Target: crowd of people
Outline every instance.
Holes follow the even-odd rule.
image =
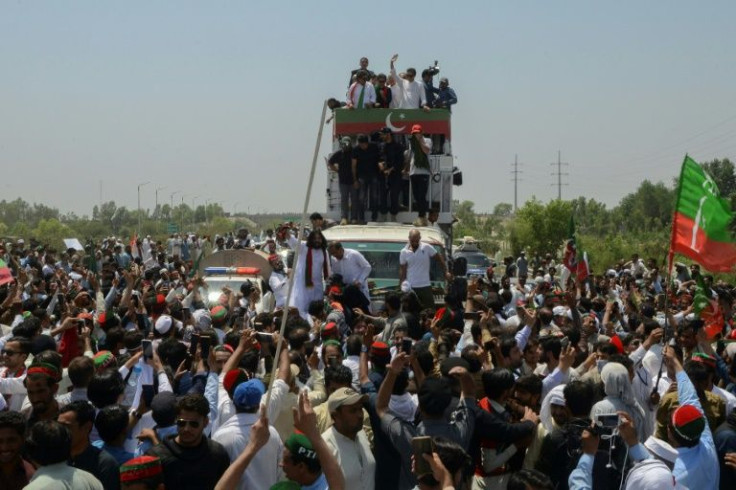
[[[114,240],[94,245],[89,261],[71,249],[62,256],[49,247],[28,247],[23,241],[0,245],[0,252],[14,279],[0,287],[0,351],[0,487],[11,489],[366,489],[595,489],[736,488],[736,343],[732,343],[734,288],[680,263],[669,285],[654,262],[635,256],[581,282],[567,276],[553,254],[527,259],[524,253],[470,281],[455,277],[444,256],[422,243],[419,229],[411,230],[400,256],[399,289],[384,296],[374,311],[366,282],[371,267],[359,253],[323,238],[317,218],[305,242],[286,225],[276,230],[273,242],[296,251],[297,268],[275,272],[294,282],[293,300],[265,308],[251,286],[212,292],[195,272],[195,254],[183,260],[181,243],[148,242],[146,257],[138,244],[130,251]],[[428,275],[431,261],[439,261],[448,283],[443,305],[436,305]],[[696,316],[702,294],[723,314],[715,331]],[[233,238],[232,248],[249,246],[247,233]]]
[[[362,57],[359,62],[359,68],[352,70],[345,103],[341,103],[335,99],[331,99],[330,108],[343,107],[350,109],[389,108],[408,109],[422,109],[426,111],[433,109],[444,109],[451,110],[452,106],[457,103],[457,96],[454,90],[450,88],[448,78],[441,76],[438,87],[434,87],[434,77],[440,70],[437,61],[431,66],[423,70],[421,74],[421,82],[416,79],[417,72],[415,68],[409,67],[403,72],[397,74],[395,64],[399,57],[396,53],[390,60],[389,76],[384,73],[376,74],[368,68],[369,62],[367,57]]]
[[[363,134],[344,136],[340,139],[340,147],[328,158],[328,169],[338,174],[341,206],[341,224],[358,224],[370,221],[396,222],[400,209],[408,210],[410,198],[415,202],[413,208],[417,213],[416,226],[425,226],[429,224],[427,216],[430,206],[427,198],[431,173],[429,155],[449,153],[449,145],[445,144],[444,135],[425,135],[421,124],[413,124],[409,136],[400,135],[387,125],[373,135]],[[390,61],[390,76],[380,72],[378,76],[368,68],[369,60],[364,57],[360,59],[360,67],[351,72],[346,102],[342,103],[333,98],[328,101],[330,108],[361,109],[380,108],[421,109],[428,112],[434,109],[451,111],[452,106],[457,103],[457,96],[445,77],[440,79],[439,87],[434,86],[433,81],[439,70],[437,63],[421,72],[422,82],[416,80],[416,68],[409,68],[397,75],[395,65],[399,55],[394,55]]]

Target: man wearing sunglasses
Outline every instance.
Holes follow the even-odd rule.
[[[208,423],[209,404],[203,395],[189,393],[178,400],[176,407],[177,416],[176,420],[177,434],[168,437],[148,451],[148,455],[160,457],[162,463],[166,488],[185,489],[194,489],[213,488],[230,464],[230,458],[222,445],[205,437],[203,433]]]
[[[0,378],[19,378],[25,374],[25,363],[30,351],[31,345],[30,341],[23,337],[11,337],[2,349],[2,359],[4,367],[0,369]],[[9,395],[3,395],[7,404],[9,410],[16,411],[20,411],[26,396],[19,394]]]

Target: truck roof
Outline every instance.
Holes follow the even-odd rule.
[[[351,241],[366,242],[408,242],[408,237],[410,230],[417,228],[421,234],[421,240],[432,245],[438,245],[444,247],[445,242],[444,237],[444,233],[440,230],[428,227],[416,227],[409,225],[399,225],[393,223],[389,224],[347,225],[336,226],[323,230],[323,234],[327,240]]]

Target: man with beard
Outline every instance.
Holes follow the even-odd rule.
[[[29,428],[39,421],[56,420],[59,412],[59,407],[55,397],[59,386],[58,384],[61,378],[58,368],[52,364],[39,362],[33,364],[28,368],[26,377],[24,382],[27,390],[27,396],[31,405],[31,409],[27,414],[27,423]]]
[[[363,429],[364,418],[363,403],[368,399],[367,395],[362,395],[349,387],[338,389],[331,394],[327,402],[327,407],[335,423],[321,435],[340,464],[347,488],[356,489],[372,490],[376,487],[374,483],[375,473],[375,460],[367,437]]]
[[[268,259],[272,268],[272,272],[269,278],[269,286],[274,295],[275,303],[275,308],[279,309],[283,309],[286,302],[288,286],[288,277],[286,273],[283,261],[278,254],[271,254]]]
[[[582,381],[572,381],[564,387],[564,404],[552,403],[552,416],[561,428],[546,435],[542,443],[539,459],[536,465],[536,469],[550,476],[555,488],[562,489],[567,489],[570,474],[577,464],[578,458],[582,452],[581,445],[582,431],[590,426],[591,422],[589,415],[593,404],[594,396],[592,384]]]
[[[324,296],[324,281],[330,277],[328,256],[325,239],[320,230],[313,230],[308,236],[306,242],[302,242],[292,235],[289,236],[288,241],[290,248],[298,254],[295,274],[291,305],[297,307],[302,318],[308,319],[308,312],[310,301],[322,301]]]
[[[480,439],[479,451],[475,455],[475,475],[474,488],[505,488],[512,473],[509,461],[519,450],[523,451],[528,445],[540,418],[527,406],[520,422],[513,424],[511,414],[506,408],[506,404],[513,391],[515,383],[513,374],[507,368],[496,368],[483,373],[482,380],[486,396],[479,403],[476,424],[476,434]]]

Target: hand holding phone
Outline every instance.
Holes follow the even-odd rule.
[[[425,475],[433,473],[430,465],[423,457],[424,454],[432,455],[434,449],[434,445],[431,437],[427,436],[412,437],[412,447],[414,456],[415,470],[416,476],[420,478]]]
[[[142,344],[143,356],[145,360],[149,360],[153,358],[153,351],[152,344],[151,340],[144,339],[143,341],[142,339]]]
[[[401,351],[406,353],[408,355],[412,354],[411,353],[413,343],[411,338],[403,338],[402,340]]]

